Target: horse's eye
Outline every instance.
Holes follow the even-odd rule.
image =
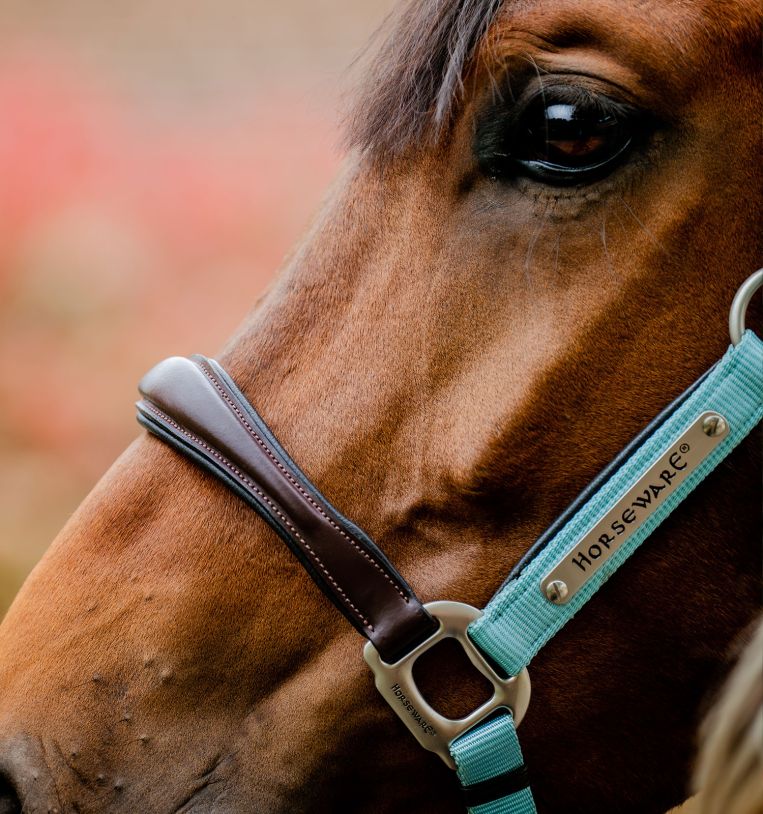
[[[568,185],[589,183],[610,173],[629,153],[639,131],[638,115],[633,109],[615,101],[577,88],[545,88],[524,104],[520,104],[508,122],[504,121],[501,128],[500,144],[496,144],[495,131],[492,140],[494,147],[487,168],[490,174],[497,176],[524,175],[551,185]]]

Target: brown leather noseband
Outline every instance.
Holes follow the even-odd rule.
[[[217,363],[199,355],[190,359],[174,357],[161,362],[144,377],[139,387],[143,399],[138,402],[138,420],[152,433],[195,460],[233,490],[261,515],[291,548],[310,575],[359,632],[371,641],[387,663],[392,663],[437,631],[438,625],[395,568],[367,535],[343,516],[316,489],[286,453],[260,417]]]

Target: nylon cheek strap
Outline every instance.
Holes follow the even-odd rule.
[[[527,666],[537,651],[560,630],[700,482],[714,470],[763,418],[763,343],[749,330],[738,345],[730,348],[720,362],[705,376],[671,415],[631,450],[620,466],[591,493],[580,507],[519,572],[503,586],[486,607],[483,616],[469,626],[469,635],[480,648],[513,676]],[[600,567],[595,568],[569,601],[553,601],[544,589],[544,578],[576,551],[576,547],[599,525],[642,478],[674,448],[682,449],[681,440],[706,412],[723,416],[728,426],[726,434],[673,490],[663,481],[654,499],[660,499],[637,527]],[[529,789],[511,787],[523,763],[512,717],[508,715],[480,724],[450,746],[464,787],[472,814],[532,814],[535,809]],[[493,802],[485,802],[478,794],[493,789]],[[587,568],[595,564],[589,559],[580,563]]]
[[[469,627],[470,637],[512,676],[526,666],[532,658],[588,601],[619,567],[631,556],[670,513],[714,470],[763,418],[763,343],[749,330],[739,345],[730,349],[685,402],[645,440],[530,562],[516,579],[509,580],[488,604],[482,617]],[[643,520],[601,566],[595,569],[589,564],[591,575],[578,591],[564,604],[556,604],[547,597],[541,586],[544,576],[568,556],[654,464],[671,451],[685,432],[707,412],[723,415],[728,425],[728,433],[680,483],[653,498],[655,503]]]

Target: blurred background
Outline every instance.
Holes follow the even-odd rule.
[[[0,6],[0,486],[0,618],[19,585],[76,506],[138,430],[133,417],[136,381],[153,363],[170,354],[215,353],[274,275],[285,253],[304,230],[341,158],[339,120],[341,96],[351,85],[346,69],[393,5],[393,0],[135,0],[119,3],[73,0],[62,3],[4,0]]]

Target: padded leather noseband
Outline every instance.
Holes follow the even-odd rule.
[[[200,355],[188,359],[175,356],[162,362],[145,375],[139,387],[143,399],[138,402],[138,420],[149,430],[221,479],[262,516],[290,547],[311,576],[358,631],[373,643],[386,662],[392,663],[435,632],[438,626],[402,577],[375,544],[363,531],[342,516],[301,472],[219,364]]]

